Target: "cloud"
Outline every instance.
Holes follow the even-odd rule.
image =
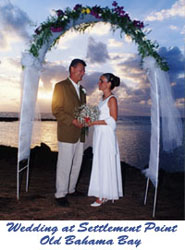
[[[150,85],[145,74],[140,65],[140,59],[138,55],[125,53],[125,55],[122,53],[121,57],[116,58],[116,55],[112,55],[111,66],[112,64],[112,73],[120,77],[121,83],[119,87],[114,89],[113,91],[118,98],[119,106],[119,115],[150,115]],[[99,93],[97,90],[96,85],[92,94],[95,97],[89,100],[93,101],[96,100],[95,96]]]
[[[185,25],[184,25],[180,33],[183,35],[185,35]]]
[[[132,42],[132,38],[128,35],[125,34],[125,42],[130,43]]]
[[[151,104],[150,101],[150,88],[147,84],[144,88],[139,88],[135,89],[129,86],[122,82],[120,86],[120,87],[115,89],[114,92],[118,98],[119,107],[119,111],[120,115],[150,115]]]
[[[79,32],[76,31],[72,29],[71,29],[67,31],[64,36],[62,36],[57,45],[57,49],[69,49],[67,48],[72,47],[72,43],[79,38],[80,35]]]
[[[178,27],[174,25],[170,25],[169,28],[172,30],[178,30]]]
[[[3,49],[7,48],[7,40],[4,33],[1,31],[0,32],[0,48],[4,48]]]
[[[93,27],[91,27],[87,28],[86,32],[91,34],[92,35],[100,35],[100,36],[109,34],[111,29],[111,27],[110,23],[98,22],[99,23],[95,23]]]
[[[140,57],[135,54],[126,54],[122,55],[122,59],[116,60],[110,59],[113,68],[112,73],[113,73],[121,78],[121,84],[119,88],[115,88],[113,92],[115,93],[118,98],[119,104],[119,111],[120,115],[150,115],[151,104],[150,91],[150,84],[148,80],[146,75],[141,66]],[[182,102],[184,95],[183,72],[184,58],[181,52],[178,47],[175,47],[170,49],[165,48],[161,48],[159,52],[162,57],[166,58],[170,66],[169,74],[172,85],[172,91],[178,107],[182,110],[183,108]],[[41,77],[42,81],[47,88],[51,89],[52,84],[58,81],[64,79],[68,74],[68,70],[59,62],[56,63],[47,63],[44,67],[44,71]],[[97,83],[99,78],[103,72],[97,70],[92,73],[86,73],[81,84],[86,88],[88,97],[88,102],[92,104],[97,104],[100,97],[102,93],[98,89]]]
[[[109,55],[112,61],[111,63],[116,64],[122,62],[123,62],[129,58],[133,57],[133,53],[129,53],[128,51],[128,53],[122,52],[110,52]]]
[[[107,59],[109,59],[110,58],[108,53],[106,44],[105,44],[101,42],[96,42],[93,37],[89,37],[88,42],[87,54],[86,58],[90,60],[88,61],[91,63],[105,63]]]
[[[31,24],[31,21],[27,14],[23,11],[14,5],[9,2],[8,3],[1,5],[0,6],[0,29],[1,27],[0,36],[0,41],[1,49],[7,49],[8,45],[9,45],[10,41],[15,41],[16,39],[15,38],[26,40],[30,37],[27,31],[27,26]]]
[[[47,62],[43,65],[43,69],[41,74],[41,78],[40,78],[43,83],[43,87],[48,90],[51,90],[53,86],[53,84],[64,79],[68,76],[68,69],[67,69],[63,66],[61,62],[54,62],[56,63],[51,62]]]
[[[182,53],[178,47],[173,47],[168,49],[164,47],[161,47],[159,50],[159,54],[164,58],[167,60],[170,69],[169,73],[172,81],[175,81],[179,74],[183,73],[184,71],[184,67],[185,59]]]
[[[119,89],[116,89],[115,92],[117,94],[119,101],[119,107],[121,114],[140,115],[150,115],[151,102],[150,93],[150,84],[145,73],[142,69],[140,62],[140,59],[138,55],[130,55],[126,60],[122,61],[118,61],[118,63],[114,65],[114,69],[117,75],[119,75],[123,81]],[[160,55],[166,59],[170,67],[169,75],[172,87],[172,94],[175,99],[177,106],[183,114],[183,109],[182,100],[184,100],[185,93],[184,76],[184,65],[185,61],[184,57],[178,46],[170,49],[165,48],[161,48],[159,51]]]
[[[148,21],[161,21],[168,18],[178,16],[183,18],[184,16],[185,18],[185,0],[179,0],[175,2],[170,9],[164,9],[159,12],[153,12],[148,16],[147,17],[145,20]]]
[[[129,97],[134,96],[134,100],[139,101],[140,100],[148,101],[150,98],[150,85],[147,79],[145,72],[142,70],[139,56],[135,55],[132,55],[122,62],[120,62],[114,66],[117,73],[130,88],[125,89]],[[185,95],[184,72],[185,58],[181,51],[178,47],[174,47],[169,49],[163,47],[159,49],[159,53],[161,57],[165,58],[170,68],[169,72],[170,82],[174,84],[172,84],[172,92],[175,99],[183,98]],[[128,99],[132,101],[132,98]]]
[[[143,71],[141,65],[141,59],[138,55],[134,54],[126,54],[125,57],[123,55],[124,60],[120,61],[119,62],[118,64],[114,65],[115,70],[118,75],[122,78],[127,85],[134,89],[140,88],[144,88],[147,83],[146,76]]]
[[[7,83],[9,84],[4,86],[9,86],[9,88],[7,87],[8,89],[12,87],[20,87],[21,77],[22,67],[21,69],[20,59],[18,58],[14,58],[2,57],[1,60],[0,75],[2,83],[3,82],[9,82]]]
[[[172,87],[173,94],[174,98],[178,101],[178,99],[184,99],[185,97],[185,89],[184,78],[178,78],[175,85]]]
[[[185,96],[185,91],[184,76],[184,72],[185,58],[184,56],[178,47],[174,47],[169,49],[163,47],[159,50],[159,54],[164,58],[165,58],[168,63],[170,69],[169,71],[170,81],[173,82],[172,88],[172,92],[175,99],[184,98]]]
[[[7,60],[7,67],[9,63],[9,68],[10,66],[12,71],[12,66],[17,72],[17,70],[21,70],[22,66],[20,60],[21,62],[20,58],[5,58],[5,63]]]
[[[123,47],[123,42],[116,41],[115,39],[109,39],[107,45],[109,46],[107,47],[112,47],[116,48]]]
[[[43,69],[41,73],[40,84],[42,85],[41,87],[45,89],[47,91],[51,91],[53,87],[54,84],[65,79],[69,74],[68,71],[68,67],[64,66],[61,61],[57,61],[59,62],[47,62],[43,65]],[[94,72],[92,73],[87,73],[85,74],[81,83],[86,89],[87,90],[87,94],[89,95],[96,89],[98,80],[102,72]]]
[[[86,88],[87,92],[87,95],[91,95],[96,89],[98,85],[97,86],[98,82],[98,81],[100,77],[103,73],[104,72],[92,72],[94,73],[86,74],[85,75],[83,78],[82,85]]]

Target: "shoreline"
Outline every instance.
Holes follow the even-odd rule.
[[[164,171],[168,173],[174,174],[175,173],[185,174],[185,168],[184,166],[176,170],[177,169],[169,169],[163,166],[163,164],[167,164],[165,163],[165,159],[164,155],[168,153],[163,152],[163,154],[160,159],[160,163],[162,166],[159,165],[160,171]],[[42,151],[42,147],[44,148],[48,148],[48,152],[49,151],[54,154],[56,154],[59,152],[51,150],[49,146],[43,142],[42,143],[41,141],[40,146],[36,145],[32,148],[31,149],[31,153],[33,149],[34,151],[35,149],[40,147]],[[147,168],[148,168],[148,164],[145,165],[144,164],[142,168],[135,166],[123,161],[120,161],[124,164],[125,164],[130,167],[138,170],[141,171]],[[0,152],[2,147],[15,151],[16,150],[17,152],[18,148],[16,147],[9,146],[1,144],[0,145]],[[91,146],[89,146],[84,149],[84,153],[89,148],[91,148]]]
[[[159,170],[159,178],[158,195],[156,213],[156,217],[152,218],[153,201],[154,193],[154,186],[150,184],[148,193],[147,204],[143,206],[146,183],[146,178],[139,170],[121,161],[123,188],[124,196],[113,203],[109,201],[101,207],[96,208],[90,207],[91,202],[96,198],[87,196],[83,197],[69,197],[70,207],[66,208],[57,206],[54,198],[55,188],[55,176],[56,170],[57,152],[52,152],[48,146],[44,143],[31,149],[30,166],[29,192],[25,192],[25,173],[21,173],[21,181],[20,200],[16,201],[16,185],[17,149],[0,145],[0,172],[1,178],[0,201],[0,215],[2,220],[92,220],[180,220],[185,220],[184,209],[184,173],[168,173],[163,170]],[[79,191],[87,193],[88,189],[92,163],[92,148],[88,147],[84,152],[83,160],[79,179],[77,187]]]
[[[0,122],[10,122],[19,121],[20,119],[16,117],[0,117]],[[38,119],[38,121],[56,121],[56,119],[46,118],[40,118],[42,119]],[[36,119],[35,121],[37,121]]]

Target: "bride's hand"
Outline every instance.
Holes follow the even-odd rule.
[[[88,122],[88,127],[90,127],[96,124],[93,124],[96,122]]]

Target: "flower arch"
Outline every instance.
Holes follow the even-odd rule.
[[[24,79],[20,118],[19,139],[17,174],[17,180],[19,180],[20,164],[24,159],[29,159],[32,131],[38,87],[40,72],[47,51],[53,47],[61,36],[71,28],[81,32],[98,22],[103,22],[110,23],[113,31],[120,29],[121,34],[124,33],[131,37],[132,41],[138,45],[138,52],[144,63],[143,65],[151,84],[151,97],[152,101],[151,116],[152,125],[151,144],[151,149],[149,167],[144,173],[150,179],[157,188],[158,180],[159,151],[160,133],[160,115],[165,118],[163,124],[163,147],[168,151],[181,144],[182,138],[180,131],[181,129],[180,125],[174,117],[178,118],[178,112],[174,105],[167,72],[168,66],[165,60],[157,53],[158,44],[147,39],[143,30],[144,26],[143,22],[131,19],[122,6],[119,6],[114,0],[112,9],[105,7],[95,6],[91,7],[78,4],[72,9],[68,8],[64,11],[60,10],[55,10],[55,16],[51,16],[36,29],[29,50],[24,53],[22,57],[22,63],[24,71]],[[29,161],[27,167],[27,190],[28,188]],[[18,183],[17,194],[17,198],[19,198],[19,185]],[[165,101],[165,95],[168,95],[168,99]]]
[[[124,33],[131,37],[133,42],[135,42],[138,46],[138,52],[141,56],[143,60],[144,57],[150,56],[154,57],[156,61],[159,65],[162,70],[168,71],[168,66],[164,59],[157,53],[158,44],[147,39],[144,31],[143,33],[144,23],[137,20],[131,20],[130,16],[125,11],[123,6],[119,6],[114,0],[113,4],[113,8],[111,9],[107,7],[103,8],[96,5],[92,7],[88,6],[84,7],[78,4],[72,10],[68,8],[64,11],[60,10],[61,9],[55,11],[56,15],[50,17],[44,22],[35,30],[35,34],[33,36],[33,40],[29,52],[36,58],[41,62],[43,60],[44,52],[47,52],[42,48],[49,49],[56,44],[57,40],[68,30],[72,27],[78,31],[85,31],[88,27],[93,25],[98,22],[106,22],[110,23],[113,31],[120,29],[121,33]],[[43,46],[47,44],[49,46]]]

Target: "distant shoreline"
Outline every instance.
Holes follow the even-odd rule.
[[[21,120],[17,117],[10,117],[2,116],[4,117],[0,117],[0,122],[11,122],[17,121]],[[119,118],[118,116],[118,121],[121,120],[122,122],[123,118],[124,117],[124,118],[128,118],[129,119],[130,117],[135,118],[139,117],[144,119],[148,118],[146,119],[150,119],[150,118],[149,116],[123,116],[123,117],[121,115]],[[39,120],[38,118],[38,121],[56,121],[56,119],[54,118],[42,118]],[[184,121],[185,119],[184,117],[181,117],[182,121]]]
[[[19,118],[13,117],[0,117],[0,122],[10,122],[19,121]],[[42,118],[41,121],[56,121],[56,119],[46,118]]]

